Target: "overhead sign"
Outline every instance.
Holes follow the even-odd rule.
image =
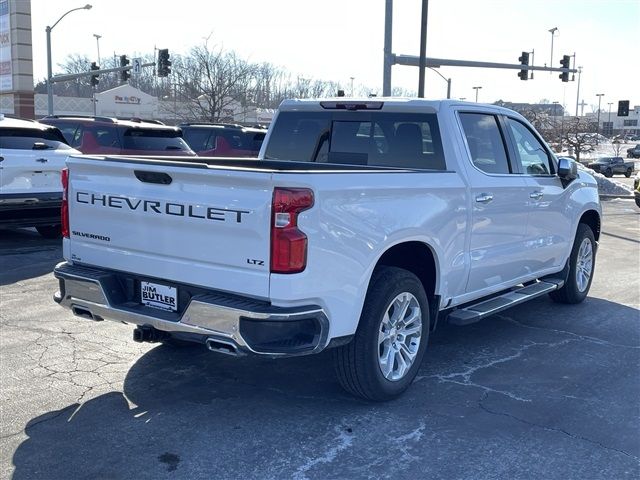
[[[131,73],[134,75],[138,75],[141,73],[142,69],[142,59],[140,58],[133,58],[132,60],[132,64]]]

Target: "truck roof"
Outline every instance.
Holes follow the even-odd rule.
[[[286,99],[279,106],[279,111],[320,111],[337,108],[349,110],[370,110],[393,111],[415,111],[435,113],[439,111],[454,106],[480,107],[484,110],[499,113],[514,113],[514,111],[500,106],[449,99],[441,100],[429,100],[416,98],[394,97],[370,97],[366,98],[333,97],[317,99]],[[335,105],[343,105],[338,107]]]

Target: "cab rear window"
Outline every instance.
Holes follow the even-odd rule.
[[[436,114],[414,114],[377,112],[281,112],[278,116],[265,153],[265,159],[350,165],[360,165],[433,170],[445,170],[446,168]]]

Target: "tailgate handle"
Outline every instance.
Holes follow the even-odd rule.
[[[141,182],[168,185],[172,183],[172,177],[164,172],[145,171],[139,170],[134,170],[134,173],[137,179],[141,181]]]

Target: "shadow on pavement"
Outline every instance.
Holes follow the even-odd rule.
[[[33,229],[16,229],[12,230],[0,229],[0,286],[9,284],[50,273],[58,262],[62,261],[62,252],[61,239],[46,239],[42,237]]]
[[[137,360],[127,373],[123,393],[113,392],[32,419],[24,429],[28,437],[14,453],[15,479],[46,478],[306,478],[358,478],[370,475],[379,479],[399,472],[399,478],[424,476],[426,464],[434,478],[494,477],[599,478],[605,473],[619,479],[637,469],[638,441],[638,310],[591,297],[584,304],[565,308],[542,298],[463,329],[443,324],[434,335],[417,380],[401,399],[380,405],[363,402],[344,394],[334,379],[330,353],[277,361],[259,358],[230,358],[200,349],[158,346]]]

